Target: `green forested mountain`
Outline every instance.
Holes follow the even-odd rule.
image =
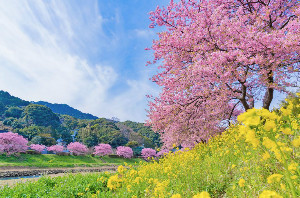
[[[132,147],[144,146],[154,148],[160,146],[159,134],[153,132],[150,127],[144,126],[144,124],[130,121],[120,122],[104,118],[98,118],[90,114],[83,113],[67,105],[53,104],[46,102],[38,102],[34,104],[10,95],[8,92],[0,91],[0,132],[11,131],[18,133],[28,139],[31,143],[42,144],[49,146],[55,144],[57,139],[62,138],[67,144],[73,141],[72,135],[75,135],[76,141],[82,142],[90,147],[94,146],[100,143],[106,143],[110,144],[114,147],[125,145]]]
[[[39,101],[37,102],[33,102],[33,103],[46,106],[50,108],[53,112],[61,114],[69,115],[79,119],[97,119],[99,118],[93,115],[88,113],[84,113],[78,110],[73,108],[66,104],[55,104],[43,101]]]

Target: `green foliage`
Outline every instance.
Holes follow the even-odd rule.
[[[127,121],[123,122],[120,122],[126,126],[130,127],[134,131],[141,135],[150,139],[150,141],[152,141],[156,147],[160,147],[162,144],[160,140],[160,136],[159,134],[154,132],[149,126],[145,126],[145,124],[144,123],[140,123],[131,121]],[[146,141],[148,141],[147,139]]]
[[[20,183],[13,188],[6,187],[0,188],[1,197],[11,198],[14,197],[57,197],[61,198],[80,197],[96,197],[96,193],[100,197],[106,197],[108,191],[107,187],[107,183],[108,177],[112,174],[108,173],[90,173],[88,174],[69,174],[65,176],[52,178],[48,177],[44,177],[40,178],[37,182],[33,183],[28,183],[24,184]]]
[[[39,126],[33,125],[26,127],[17,131],[18,133],[29,140],[29,141],[36,136],[44,132],[44,128]]]
[[[130,141],[125,145],[131,148],[133,148],[139,146],[139,145],[137,141]]]
[[[113,147],[121,146],[125,145],[128,141],[129,140],[125,137],[123,135],[115,124],[115,123],[104,118],[99,118],[101,119],[94,120],[89,123],[89,125],[79,130],[78,135],[78,140],[82,141],[85,144],[90,147],[98,145],[100,143],[105,143],[109,144]]]
[[[13,107],[9,107],[4,113],[4,116],[7,117],[9,117],[20,118],[22,115],[23,110],[22,109],[18,107],[12,106]]]
[[[27,106],[26,105],[24,112],[23,111],[24,118],[28,125],[34,124],[40,126],[51,126],[55,127],[59,125],[60,123],[59,117],[51,111],[51,109],[47,107],[42,105],[31,104]]]
[[[42,139],[41,140],[40,144],[42,144],[46,146],[51,146],[56,144],[56,140],[50,135],[52,134],[48,134],[44,133],[45,134],[41,134],[38,136]]]
[[[5,120],[3,122],[4,126],[5,125],[11,126],[14,120],[16,120],[16,119],[12,117],[7,117],[9,118],[5,118]]]

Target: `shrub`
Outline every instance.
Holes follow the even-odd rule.
[[[133,154],[133,150],[129,147],[124,146],[121,146],[117,147],[117,152],[116,150],[117,155],[121,156],[125,158],[132,158]]]
[[[36,144],[32,144],[31,143],[30,148],[41,153],[46,147],[45,145]]]
[[[75,143],[70,143],[67,147],[67,149],[72,153],[70,154],[77,155],[84,155],[88,153],[88,149],[85,145],[78,142],[73,142]]]
[[[53,151],[51,152],[57,153],[62,152],[64,148],[62,147],[64,146],[58,145],[54,145],[47,148],[48,151]]]
[[[156,151],[154,149],[150,148],[146,148],[142,149],[141,153],[142,157],[146,160],[153,157],[156,157]]]
[[[4,153],[8,155],[15,154],[15,153],[24,152],[26,151],[28,146],[27,147],[28,140],[21,136],[16,133],[10,132],[6,132],[8,133],[0,133],[0,153]]]
[[[100,156],[103,156],[112,154],[112,147],[108,144],[99,144],[97,147],[96,145],[94,149],[95,151],[93,154]]]

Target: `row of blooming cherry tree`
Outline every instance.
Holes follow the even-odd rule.
[[[16,133],[9,132],[5,133],[0,133],[0,154],[5,153],[3,154],[9,155],[17,153],[24,152],[28,149],[28,140],[21,136]],[[85,155],[89,153],[89,149],[84,144],[77,142],[73,142],[75,143],[71,143],[67,146],[67,150],[69,150],[72,155]],[[36,144],[30,144],[30,149],[34,150],[40,153],[46,149],[55,153],[60,153],[64,151],[64,147],[60,145],[55,145],[48,147],[44,145]],[[93,154],[99,156],[111,155],[113,152],[111,145],[107,144],[100,144],[94,147],[94,150]],[[170,151],[168,150],[162,150],[156,154],[156,150],[149,148],[144,148],[141,153],[141,154],[144,159],[148,159],[154,157],[159,157]],[[116,155],[126,158],[133,158],[133,150],[129,147],[123,146],[119,146],[116,150]]]

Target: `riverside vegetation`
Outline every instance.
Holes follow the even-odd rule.
[[[251,109],[237,117],[238,121],[221,134],[212,138],[206,143],[201,143],[191,150],[187,149],[168,154],[158,161],[147,162],[140,162],[138,167],[125,163],[124,166],[119,166],[117,173],[104,173],[85,175],[70,175],[53,179],[44,178],[32,183],[20,184],[13,187],[3,187],[0,191],[1,197],[122,197],[126,198],[149,197],[173,198],[188,197],[258,197],[262,198],[269,197],[300,197],[300,172],[299,168],[300,154],[300,100],[299,95],[294,99],[290,99],[278,110],[271,112],[265,109]]]

